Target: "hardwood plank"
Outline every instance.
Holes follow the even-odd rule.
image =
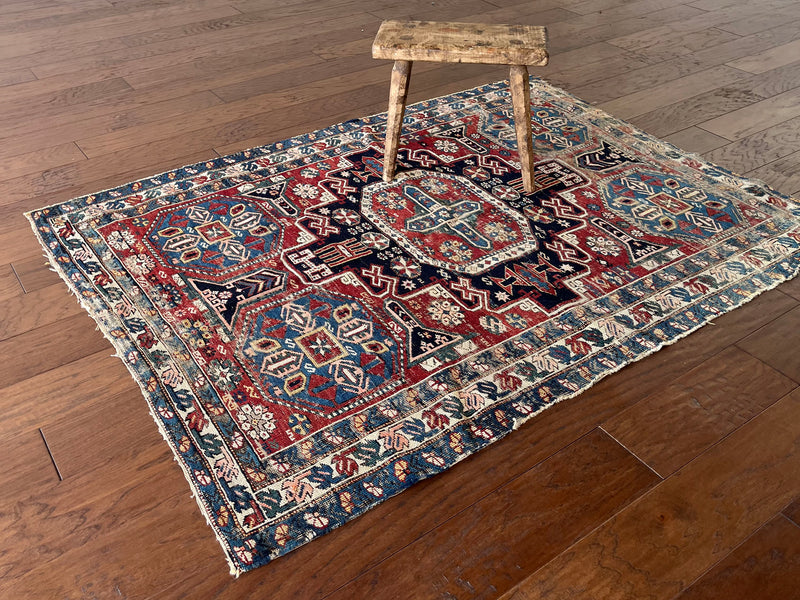
[[[718,10],[729,7],[735,6],[741,4],[741,0],[698,0],[687,4],[697,8],[708,11]]]
[[[48,29],[39,30],[36,35],[30,35],[26,32],[6,33],[0,41],[0,59],[10,59],[43,50],[52,51],[56,48],[64,48],[76,43],[100,42],[121,36],[142,35],[151,31],[173,26],[181,26],[208,19],[242,16],[235,8],[226,5],[214,6],[213,0],[208,8],[204,7],[206,0],[192,0],[192,1],[129,13],[123,13],[107,17],[85,21],[61,27],[57,26],[51,29],[58,36],[51,36]]]
[[[294,87],[283,87],[277,83],[275,91],[199,111],[168,122],[160,121],[130,128],[124,132],[115,132],[78,141],[79,148],[90,158],[103,156],[129,146],[131,142],[130,134],[134,133],[134,139],[154,141],[172,137],[177,129],[185,137],[191,134],[197,145],[208,147],[215,140],[221,145],[256,135],[260,131],[274,131],[277,125],[284,127],[304,120],[308,111],[336,113],[347,107],[352,107],[353,115],[358,117],[360,108],[375,101],[379,97],[387,97],[389,76],[387,64],[380,64],[371,68]],[[442,74],[446,66],[430,63],[419,63],[411,88],[417,90],[430,86],[430,73]],[[478,72],[491,73],[497,71],[492,65],[461,65],[448,67],[461,77]],[[294,74],[286,73],[285,78],[294,78]]]
[[[711,358],[662,389],[604,422],[601,427],[661,476],[666,477],[760,413],[797,386],[795,382],[739,349],[732,347]]]
[[[608,65],[608,61],[622,57],[636,64],[638,60],[630,53],[606,42],[599,42],[564,52],[551,54],[547,68],[542,71],[548,80],[553,80],[554,77],[562,76],[572,70],[593,64],[592,71],[597,72],[600,66],[598,62],[602,61],[603,72]]]
[[[745,71],[758,74],[782,66],[795,62],[800,51],[800,40],[795,40],[785,44],[769,49],[754,55],[741,58],[737,60],[727,62],[726,64],[732,67]]]
[[[740,86],[735,84],[714,89],[687,99],[683,99],[663,107],[639,115],[629,119],[632,123],[650,133],[659,137],[674,133],[682,129],[697,125],[721,115],[725,115],[740,108],[749,106],[760,101],[762,97],[749,90],[741,89],[746,87],[746,81]],[[714,136],[728,143],[733,139],[728,139],[721,135]],[[706,132],[707,135],[715,135],[710,132]]]
[[[738,173],[744,173],[792,154],[800,149],[800,117],[796,117],[788,121],[753,134],[716,149],[707,154],[706,158],[731,170]]]
[[[722,30],[743,36],[752,34],[781,25],[785,23],[798,20],[800,16],[796,6],[789,5],[785,8],[773,11],[765,11],[761,14],[746,17],[736,21],[722,24],[718,26]]]
[[[697,127],[689,127],[662,138],[679,148],[689,152],[703,154],[726,144],[731,141],[718,136]],[[647,125],[638,125],[643,127],[648,132],[653,133]]]
[[[146,577],[152,590],[156,582],[169,576],[160,567],[160,558],[186,543],[201,559],[214,553],[219,561],[220,548],[208,532],[196,505],[189,496],[184,478],[170,457],[165,444],[146,447],[136,458],[136,462],[86,472],[0,507],[0,544],[5,548],[18,550],[3,557],[4,576],[0,581],[0,595],[11,598],[85,598],[88,592],[95,597],[110,598],[114,595],[132,598],[127,593],[125,579]],[[19,549],[20,541],[36,542]]]
[[[800,309],[795,309],[786,313],[745,338],[737,342],[737,346],[796,381],[800,382],[800,354],[793,352],[787,352],[781,342],[789,332],[797,331],[800,326]]]
[[[73,141],[62,144],[19,155],[0,161],[0,180],[10,179],[22,175],[87,159]]]
[[[656,44],[677,47],[685,41],[691,43],[692,37],[698,34],[701,38],[716,31],[720,41],[735,39],[741,35],[724,30],[727,25],[744,20],[753,20],[768,11],[774,13],[788,6],[787,10],[791,10],[791,0],[760,0],[757,4],[743,3],[727,7],[725,9],[708,11],[693,18],[660,25],[656,24],[629,35],[619,37],[610,42],[629,49],[648,48]],[[773,25],[773,27],[786,23],[786,19]],[[766,26],[762,28],[756,28],[755,32],[770,28]],[[692,50],[701,49],[695,46]]]
[[[10,137],[3,138],[0,147],[0,157],[14,156],[48,147],[54,142],[70,140],[91,135],[99,135],[154,121],[176,117],[222,103],[220,99],[209,91],[159,100],[137,92],[126,92],[103,98],[100,102],[89,102],[73,105],[67,110],[39,111],[41,118],[32,123],[9,117],[14,124],[2,127]]]
[[[0,86],[8,86],[26,82],[36,80],[36,75],[30,69],[24,68],[23,69],[7,70],[0,72]]]
[[[57,284],[3,301],[0,305],[0,311],[5,317],[0,323],[0,342],[43,326],[53,324],[68,317],[81,314],[85,312],[75,297],[68,292],[65,285]]]
[[[564,88],[573,89],[606,79],[615,77],[650,66],[651,62],[628,52],[624,52],[616,56],[609,58],[599,63],[592,62],[565,68],[558,68],[553,73],[549,70],[541,75],[544,79]],[[554,60],[554,68],[558,64],[556,54]],[[579,90],[576,95],[582,95]]]
[[[94,8],[110,7],[111,3],[106,0],[74,0],[66,3],[37,0],[32,3],[11,3],[3,5],[3,22],[6,26],[4,30],[14,31],[21,30],[21,28],[35,26],[41,23],[56,24],[56,19],[63,18],[81,19],[87,10]]]
[[[800,497],[799,497],[781,512],[788,518],[793,521],[796,525],[800,527]]]
[[[103,349],[111,349],[110,344],[95,327],[94,322],[85,314],[78,314],[64,319],[57,323],[47,325],[7,339],[0,341],[0,387],[6,387],[51,369],[68,363]]]
[[[24,290],[11,264],[0,265],[0,302],[23,295]]]
[[[591,14],[584,17],[554,24],[548,28],[551,51],[556,52],[565,51],[584,46],[591,43],[605,41],[637,31],[654,23],[668,23],[674,21],[684,20],[698,16],[699,12],[693,8],[682,4],[672,5],[650,13],[646,16],[639,15],[621,19],[612,14],[603,13]]]
[[[747,600],[753,598],[761,600],[782,600],[797,596],[797,583],[800,579],[800,528],[784,517],[779,515],[771,520],[716,566],[676,597],[676,600],[710,600],[721,598],[728,600]]]
[[[800,38],[797,20],[780,26],[750,35],[710,48],[686,56],[687,59],[698,60],[705,64],[721,64],[764,51],[774,47],[792,42]]]
[[[61,282],[61,278],[52,268],[47,260],[43,256],[41,257],[18,261],[14,261],[11,266],[24,293],[28,293],[36,291]],[[2,299],[2,294],[0,291],[0,299]]]
[[[388,89],[385,89],[382,97],[380,93],[380,86],[375,86],[374,94],[370,93],[371,102],[362,106],[358,110],[349,109],[343,112],[322,115],[312,120],[305,119],[278,130],[271,130],[264,134],[235,141],[231,143],[215,147],[215,151],[224,156],[289,138],[365,115],[375,114],[386,111],[387,105]],[[445,85],[453,91],[470,88],[487,82],[487,76],[483,74],[474,75],[465,79],[460,79],[449,82],[444,73],[441,79],[437,85]],[[419,77],[415,75],[413,86],[409,93],[409,104],[429,97],[428,86],[424,77]]]
[[[600,104],[600,108],[616,116],[624,118],[634,117],[691,97],[696,96],[698,92],[705,92],[741,80],[744,75],[740,72],[725,66],[718,66],[710,69],[675,79],[667,83],[652,87],[647,90],[619,97],[613,100]]]
[[[505,597],[517,600],[545,597],[551,599],[605,596],[619,598],[671,598],[740,544],[800,492],[800,423],[795,417],[800,407],[800,391],[782,399],[624,510],[531,576]],[[646,553],[639,542],[644,539],[648,540]]]
[[[790,296],[800,300],[800,277],[796,277],[788,282],[783,283],[780,287],[782,292]]]
[[[12,435],[17,431],[32,430],[62,418],[69,418],[74,414],[84,414],[95,401],[118,397],[138,391],[138,387],[119,358],[110,354],[113,350],[109,347],[74,361],[55,367],[11,385],[0,388],[0,395],[3,399],[4,418],[0,423],[0,436]]]
[[[659,480],[653,473],[602,432],[595,430],[464,510],[328,597],[334,599],[375,597],[452,598],[464,597],[491,598],[503,593],[518,583],[527,573],[539,568],[647,490]],[[537,498],[532,507],[529,498]]]
[[[780,67],[775,68],[749,78],[741,84],[747,86],[749,90],[758,95],[767,98],[786,92],[795,88],[800,87],[800,61],[796,61]]]
[[[790,42],[800,37],[797,26],[790,24],[757,34],[741,38],[640,69],[631,70],[621,74],[611,72],[611,77],[598,79],[595,83],[587,85],[578,85],[574,90],[575,94],[592,102],[603,102],[623,95],[635,93],[660,84],[713,67],[743,56],[762,51],[775,45]]]
[[[0,264],[7,264],[17,260],[43,256],[43,251],[38,241],[28,226],[27,231],[23,225],[6,233],[0,234]],[[0,206],[2,206],[2,198],[0,198]],[[0,182],[0,189],[2,189],[2,182]],[[17,219],[23,216],[18,215]]]
[[[678,58],[707,48],[714,47],[727,42],[739,39],[737,35],[715,28],[684,31],[674,31],[665,39],[658,35],[648,35],[637,43],[629,44],[618,44],[623,48],[649,60],[654,63]],[[617,44],[617,39],[611,39],[609,44]],[[695,23],[692,19],[689,23]]]
[[[570,10],[586,16],[607,15],[615,19],[623,17],[637,16],[657,11],[674,6],[674,2],[667,0],[568,0],[565,4]]]
[[[713,119],[699,123],[702,128],[715,134],[733,140],[738,140],[788,120],[797,115],[797,107],[800,103],[800,86],[789,91],[732,111]]]
[[[0,206],[17,203],[39,196],[52,195],[67,191],[65,199],[117,186],[171,169],[196,163],[214,156],[213,151],[205,144],[188,136],[172,139],[172,146],[158,141],[42,172],[23,176],[0,183]],[[38,244],[30,231],[17,231],[6,235],[0,233],[0,263],[41,254]],[[37,201],[32,205],[27,205],[28,210],[39,208],[41,203]],[[12,241],[19,246],[3,246],[3,241]],[[15,247],[19,249],[19,254],[7,249]],[[193,152],[183,156],[182,152]]]
[[[128,85],[118,77],[98,71],[83,71],[66,75],[58,75],[0,88],[0,100],[13,106],[14,102],[31,105],[36,103],[47,104],[53,103],[59,104],[72,104],[115,92],[130,89]]]
[[[50,486],[58,482],[57,474],[38,429],[27,429],[11,435],[0,436],[0,452],[4,458],[4,467],[0,474],[0,505],[10,506],[21,495],[25,495],[44,486]],[[0,549],[0,565],[4,552]]]
[[[57,463],[62,476],[65,480],[96,469],[113,468],[114,464],[131,464],[143,452],[152,448],[160,451],[165,444],[147,408],[146,402],[137,386],[131,386],[122,392],[111,397],[96,395],[87,401],[82,411],[59,417],[43,426],[50,450]]]
[[[310,80],[314,80],[323,77],[338,77],[350,75],[356,72],[360,74],[376,65],[375,61],[369,54],[352,56],[344,59],[308,65],[306,69],[286,71],[277,77],[273,74],[251,79],[221,87],[215,87],[211,91],[226,103],[232,102],[274,92],[281,89],[297,87]]]
[[[800,151],[790,154],[772,162],[752,170],[747,173],[748,176],[760,179],[764,181],[771,186],[789,195],[800,193]]]
[[[465,15],[478,13],[483,15],[486,23],[499,22],[491,17],[504,9],[498,10],[494,5],[483,0],[438,0],[434,3],[424,0],[401,2],[377,3],[368,7],[369,12],[380,19],[413,20],[422,20],[429,21],[446,20],[455,12]],[[530,7],[520,2],[516,7],[526,13]],[[566,11],[560,11],[566,15],[575,15]],[[536,6],[534,10],[542,10],[540,6]],[[520,19],[518,23],[529,22]],[[551,5],[547,8],[556,8]]]

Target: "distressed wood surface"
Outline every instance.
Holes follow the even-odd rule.
[[[399,143],[408,90],[409,81],[413,62],[405,60],[397,60],[394,64],[391,75],[389,101],[386,124],[383,173],[383,181],[391,181],[394,176]]]
[[[512,65],[510,69],[510,85],[514,115],[514,124],[517,142],[517,149],[521,166],[522,183],[525,191],[531,194],[534,190],[534,167],[535,157],[533,151],[531,123],[530,92],[529,76],[527,66],[523,65]]]
[[[526,65],[545,66],[548,61],[546,29],[542,26],[418,21],[402,21],[388,20],[381,24],[372,47],[373,57],[378,59],[493,64]]]

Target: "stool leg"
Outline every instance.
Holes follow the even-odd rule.
[[[383,176],[385,182],[391,181],[394,176],[399,141],[404,113],[412,62],[399,60],[394,62],[391,78],[391,82],[385,139],[385,146]]]
[[[519,156],[522,169],[522,180],[525,191],[529,193],[534,192],[534,160],[532,138],[530,103],[530,87],[527,65],[511,65],[510,70],[510,81],[515,125]]]

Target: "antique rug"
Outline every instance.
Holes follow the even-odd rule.
[[[396,180],[381,182],[384,115],[355,120],[281,142],[186,167],[28,214],[53,264],[112,343],[141,388],[235,574],[257,567],[340,525],[421,480],[442,471],[502,437],[554,403],[576,395],[602,377],[673,342],[797,273],[800,254],[800,205],[757,182],[745,180],[649,136],[536,79],[532,90],[537,192],[522,192],[508,86],[501,82],[413,105],[407,111]]]

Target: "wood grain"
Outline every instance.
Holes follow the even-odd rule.
[[[667,599],[674,596],[740,544],[800,492],[800,422],[795,418],[800,408],[800,392],[795,392],[779,401],[717,445],[613,518],[521,583],[507,598],[517,600],[545,597],[549,599],[598,597]],[[642,538],[649,540],[645,552],[639,542]],[[770,444],[764,444],[765,435],[770,437]],[[738,458],[735,465],[730,459],[731,455]]]
[[[6,264],[4,265],[0,265],[0,302],[17,297],[24,293],[24,290],[21,285],[17,275],[10,264]]]
[[[93,408],[103,414],[107,414],[102,402],[139,389],[120,359],[112,355],[110,346],[97,352],[59,366],[48,364],[51,368],[37,375],[0,388],[0,393],[4,400],[4,418],[0,423],[0,436],[10,435],[17,431],[35,430],[43,424],[50,424],[74,414],[90,412]],[[41,402],[40,398],[48,398],[47,402]]]
[[[784,515],[791,520],[800,527],[800,497],[799,497],[781,512]]]
[[[65,318],[56,323],[46,325],[0,341],[0,388],[11,385],[39,374],[56,366],[63,365],[98,351],[102,348],[112,349],[109,343],[95,327],[94,323],[87,314],[77,314]]]
[[[793,41],[764,51],[760,53],[729,62],[727,64],[738,69],[753,73],[761,73],[791,63],[796,62],[798,54],[800,51],[800,40]]]
[[[37,290],[0,302],[0,310],[6,317],[0,324],[0,341],[19,335],[36,328],[56,323],[66,318],[85,313],[83,309],[72,295],[66,289],[60,281],[53,285]],[[43,305],[48,307],[47,312],[37,309]]]
[[[747,172],[747,175],[764,181],[771,186],[781,191],[786,194],[797,196],[800,191],[800,150],[787,155],[774,161],[763,165]]]
[[[677,379],[672,383],[603,423],[602,428],[664,478],[668,476],[755,416],[796,387],[798,384],[735,347],[726,349]]]
[[[698,126],[709,135],[713,135],[717,139],[724,139],[726,144],[734,140],[719,133],[715,134],[701,124],[716,117],[729,114],[733,111],[753,105],[764,99],[751,91],[741,89],[735,85],[729,86],[723,86],[687,99],[679,101],[629,119],[635,125],[654,135],[662,137],[692,126]],[[706,150],[712,149],[718,145]]]
[[[800,118],[795,117],[778,125],[773,126],[711,151],[705,156],[711,161],[720,164],[737,173],[745,173],[792,154],[800,150]]]
[[[34,258],[16,261],[11,265],[22,289],[26,293],[33,292],[58,283],[62,281],[60,277],[52,268],[46,258],[42,256]],[[0,293],[0,298],[2,298],[2,293]]]
[[[530,86],[528,68],[524,65],[512,65],[510,69],[509,84],[511,92],[514,118],[514,125],[517,143],[517,150],[521,167],[521,176],[524,189],[526,193],[533,193],[535,177],[534,169],[535,159],[532,142]]]
[[[713,600],[719,598],[730,600],[748,600],[754,598],[761,600],[784,600],[798,597],[798,582],[800,578],[800,527],[780,515],[766,524],[721,562],[677,597],[676,600]]]
[[[800,326],[800,308],[788,312],[758,331],[757,335],[753,334],[737,342],[737,346],[796,381],[800,383],[800,354],[793,352],[785,352],[780,345],[781,340],[791,331],[797,331]]]
[[[546,29],[540,26],[483,24],[455,22],[409,21],[386,20],[382,23],[376,35],[372,48],[373,58],[389,60],[495,64],[510,65],[530,65],[545,66],[548,61]]]
[[[711,120],[700,123],[701,128],[731,140],[737,140],[789,120],[796,114],[796,108],[800,103],[800,86],[785,92],[732,111]]]
[[[694,96],[699,92],[712,90],[724,85],[740,80],[744,77],[740,72],[725,66],[720,66],[672,80],[667,83],[649,88],[649,89],[619,97],[608,102],[601,103],[599,107],[611,114],[625,118],[629,118],[637,116]]]
[[[731,141],[715,135],[700,128],[692,126],[663,137],[664,140],[688,152],[703,154],[727,144]],[[642,125],[645,130],[650,132],[648,126]]]

